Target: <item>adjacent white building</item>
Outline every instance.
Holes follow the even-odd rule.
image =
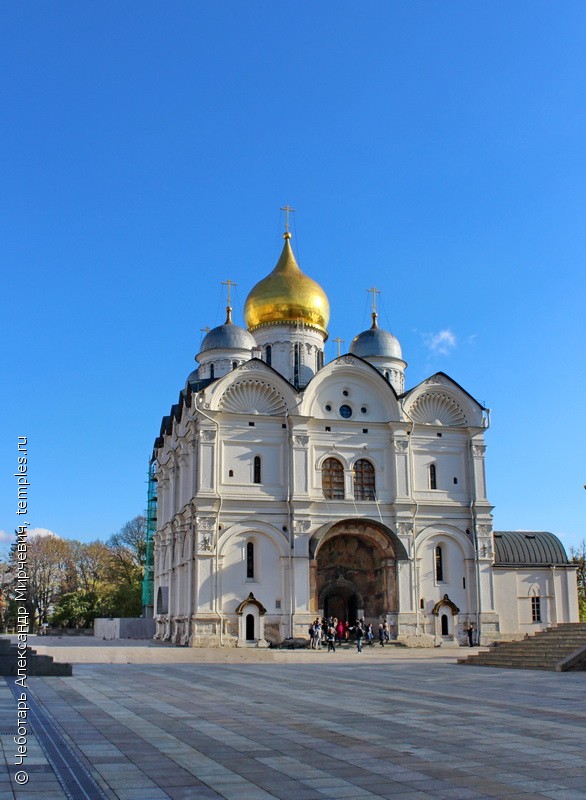
[[[197,364],[154,443],[158,488],[158,519],[155,540],[155,614],[158,638],[189,645],[262,646],[306,633],[315,615],[389,623],[394,636],[414,646],[465,642],[465,629],[471,622],[484,642],[517,637],[558,622],[578,620],[576,573],[558,539],[550,533],[494,532],[485,476],[485,434],[489,423],[487,410],[446,374],[438,373],[405,392],[405,363],[398,339],[379,327],[375,310],[370,328],[354,337],[348,353],[323,363],[330,304],[322,288],[298,268],[287,231],[283,250],[275,269],[249,292],[244,311],[247,330],[233,323],[228,305],[226,323],[206,333]]]

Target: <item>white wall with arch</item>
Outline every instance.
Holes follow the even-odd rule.
[[[252,592],[254,596],[266,609],[268,614],[281,613],[276,602],[282,601],[286,590],[283,564],[288,555],[287,542],[283,534],[271,526],[248,521],[231,526],[222,534],[219,544],[219,559],[221,566],[220,605],[223,613],[233,613],[241,602]],[[250,569],[250,545],[252,549],[252,575]]]

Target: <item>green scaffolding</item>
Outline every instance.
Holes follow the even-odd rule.
[[[155,476],[156,470],[156,462],[152,461],[149,466],[148,477],[147,512],[146,523],[146,543],[145,572],[142,584],[142,604],[144,617],[153,617],[154,611],[154,553],[153,538],[157,528],[157,480]]]

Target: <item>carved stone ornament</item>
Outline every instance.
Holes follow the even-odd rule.
[[[486,450],[486,445],[484,444],[473,444],[472,447],[473,452],[474,456],[482,456],[485,454]]]
[[[395,440],[394,442],[395,452],[399,453],[403,453],[407,451],[409,445],[408,441],[404,440]]]
[[[294,520],[293,525],[293,531],[296,533],[304,533],[309,531],[311,527],[311,522],[308,520]]]
[[[203,442],[214,442],[216,438],[216,430],[202,430],[200,435]]]
[[[243,380],[230,386],[226,391],[220,403],[222,410],[230,412],[247,414],[254,413],[266,415],[281,415],[287,410],[285,400],[275,387],[261,380]]]
[[[444,376],[439,374],[435,374],[429,378],[424,382],[426,385],[439,384],[447,384],[448,382]]]
[[[309,436],[305,435],[296,435],[293,437],[293,441],[295,446],[304,447],[309,443]]]
[[[355,359],[350,356],[344,356],[342,357],[338,357],[335,362],[336,364],[345,365],[354,365],[355,361]]]
[[[479,535],[484,536],[490,536],[492,532],[492,525],[488,524],[479,524],[478,529]]]
[[[260,370],[267,369],[263,362],[256,360],[252,361],[246,362],[239,367],[240,371],[246,370],[249,371]]]
[[[198,541],[198,550],[205,552],[212,552],[213,548],[212,538],[210,534],[202,534]]]
[[[409,414],[415,422],[452,427],[463,427],[468,424],[463,410],[451,396],[438,391],[432,391],[425,393],[416,399],[409,410]]]
[[[198,530],[213,530],[214,526],[214,518],[210,517],[202,517],[198,516],[196,519],[196,523]]]
[[[412,535],[413,529],[413,524],[406,522],[399,522],[397,526],[398,531],[399,535],[404,536],[408,536]]]

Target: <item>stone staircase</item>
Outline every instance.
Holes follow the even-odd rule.
[[[52,656],[38,654],[31,648],[27,646],[26,671],[26,677],[39,676],[72,676],[72,664],[55,662]],[[18,656],[17,645],[11,643],[10,639],[0,638],[0,676],[7,676],[18,677]]]
[[[520,641],[496,643],[496,646],[465,658],[459,659],[457,663],[469,665],[508,668],[559,671],[586,671],[586,623],[564,623],[557,626],[548,628]]]

